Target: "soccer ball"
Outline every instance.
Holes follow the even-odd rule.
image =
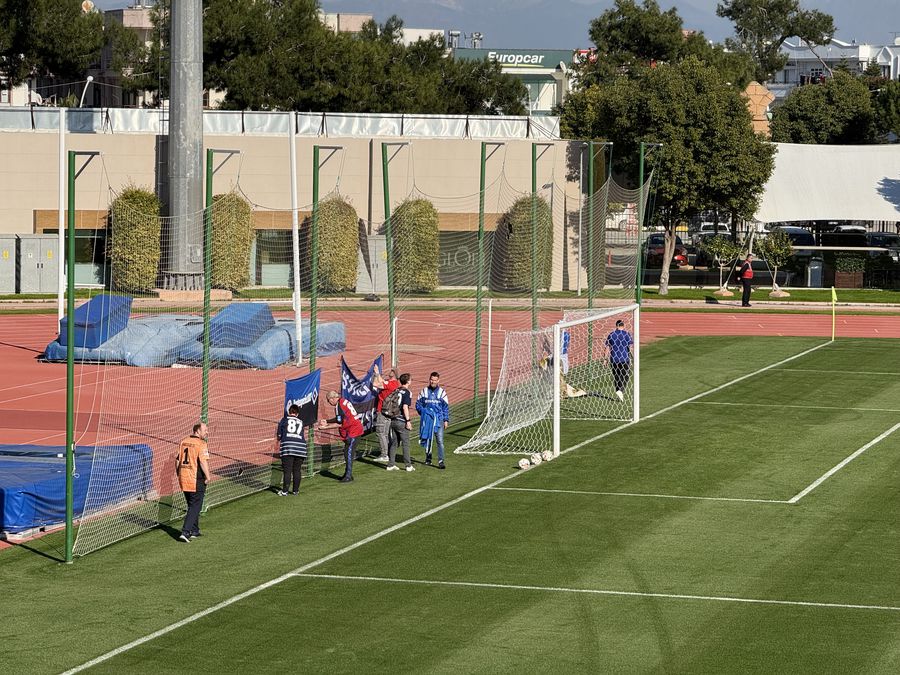
[[[541,457],[543,461],[548,462],[552,460],[554,456],[552,452],[553,451],[546,450],[541,453]]]
[[[519,468],[523,470],[528,469],[531,465],[531,464],[528,458],[521,458],[518,463]]]
[[[532,454],[530,458],[530,460],[531,464],[536,466],[540,464],[543,460],[541,454],[536,452],[536,453]]]

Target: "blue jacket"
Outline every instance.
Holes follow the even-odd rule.
[[[445,421],[449,422],[449,404],[447,395],[444,389],[439,386],[434,389],[427,387],[422,389],[416,401],[415,408],[421,419],[419,429],[420,443],[424,446],[428,440]]]

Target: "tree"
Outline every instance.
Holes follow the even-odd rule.
[[[522,81],[501,72],[499,64],[487,62],[460,62],[447,58],[442,38],[433,37],[407,45],[401,44],[403,21],[394,15],[382,24],[367,21],[358,35],[332,32],[319,18],[317,0],[260,0],[238,3],[228,0],[206,0],[204,16],[204,87],[227,92],[221,107],[231,109],[447,114],[524,114],[527,91]],[[152,15],[155,28],[151,47],[133,68],[134,74],[127,86],[132,89],[160,90],[164,98],[168,87],[168,6],[172,0],[160,0]]]
[[[814,144],[861,144],[872,143],[875,139],[875,114],[872,104],[872,98],[864,82],[853,75],[840,71],[835,71],[833,77],[827,79],[824,84],[814,84],[797,87],[774,112],[771,127],[772,140],[776,142]]]
[[[579,84],[582,88],[603,82],[624,74],[640,78],[642,71],[662,63],[674,63],[693,56],[719,70],[726,82],[743,89],[752,78],[753,64],[748,55],[726,51],[721,45],[712,45],[701,32],[684,32],[682,20],[674,7],[663,13],[656,0],[644,0],[640,5],[634,0],[616,0],[614,7],[604,12],[590,23],[589,35],[596,46],[597,58],[586,60],[576,66]]]
[[[874,123],[876,134],[881,138],[885,138],[892,134],[896,137],[900,137],[900,81],[885,81],[881,87],[873,93]]]
[[[738,258],[742,250],[741,246],[728,237],[717,235],[716,236],[707,238],[702,241],[699,246],[706,254],[712,257],[719,269],[719,288],[716,294],[723,296],[729,296],[733,295],[727,288],[726,284],[727,278],[723,278],[723,271],[726,266],[731,267]]]
[[[616,170],[620,176],[636,177],[640,141],[662,143],[662,147],[654,151],[651,164],[656,176],[656,222],[666,230],[666,245],[660,281],[660,294],[667,293],[669,268],[675,243],[675,227],[700,211],[715,208],[723,209],[736,217],[750,218],[754,215],[765,183],[772,171],[774,148],[754,133],[750,114],[740,92],[727,84],[716,70],[692,56],[679,63],[664,65],[647,71],[640,79],[618,77],[608,83],[573,93],[561,109],[561,128],[564,136],[581,139],[602,138],[613,141],[616,151]]]
[[[782,69],[789,58],[781,52],[782,45],[789,37],[796,36],[804,40],[813,51],[816,46],[828,44],[835,31],[833,17],[817,10],[803,10],[799,0],[723,0],[717,7],[716,12],[718,16],[731,20],[735,27],[735,37],[726,40],[726,45],[730,50],[750,55],[756,65],[755,80],[765,83],[773,74]]]
[[[111,264],[111,279],[114,288],[133,293],[147,292],[154,287],[159,270],[161,229],[159,220],[160,204],[158,197],[151,189],[129,185],[113,201],[110,206],[111,236],[108,241],[108,253]]]
[[[87,69],[99,60],[104,41],[103,19],[100,13],[82,11],[80,0],[0,0],[0,69],[11,84],[16,85],[33,76],[83,80]]]
[[[787,264],[793,252],[792,243],[787,233],[779,229],[775,229],[767,236],[759,240],[757,247],[759,252],[773,270],[772,281],[773,287],[769,297],[788,297],[788,293],[781,290],[777,283],[777,270]]]

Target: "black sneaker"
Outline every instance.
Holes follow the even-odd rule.
[[[445,464],[442,462],[441,461],[438,465],[438,469],[443,470],[447,469],[446,468]]]
[[[296,496],[300,493],[298,491],[294,491],[290,493],[292,496]]]
[[[196,532],[189,535],[191,540],[198,538],[202,536],[202,533],[200,532]]]
[[[352,482],[354,477],[350,476],[345,476],[341,478],[339,482],[346,483]]]
[[[427,454],[426,453],[425,461],[425,465],[430,466],[432,465],[432,459],[431,455]]]
[[[182,533],[179,537],[179,541],[186,543],[190,543],[191,539],[189,535]]]

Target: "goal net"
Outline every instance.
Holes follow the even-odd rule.
[[[507,332],[500,376],[487,414],[475,435],[455,452],[467,454],[529,454],[550,450],[556,455],[560,453],[560,436],[563,420],[610,420],[637,421],[639,414],[639,309],[637,305],[612,309],[570,312],[558,323],[536,331]]]

